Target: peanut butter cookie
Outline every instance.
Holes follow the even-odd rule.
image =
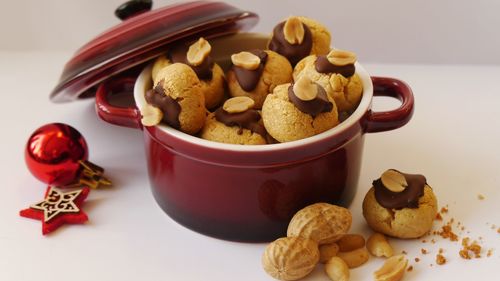
[[[426,234],[431,228],[437,213],[437,200],[431,187],[427,185],[426,178],[421,175],[413,175],[407,174],[391,169],[383,173],[381,177],[373,182],[373,186],[368,192],[363,201],[363,214],[368,224],[373,230],[398,238],[417,238]]]
[[[222,101],[224,97],[225,83],[224,73],[221,67],[213,61],[210,55],[211,51],[211,45],[203,37],[190,45],[181,44],[172,48],[172,49],[167,52],[167,55],[163,55],[157,58],[153,64],[152,73],[153,79],[155,86],[160,79],[158,76],[159,71],[165,67],[174,63],[182,63],[190,66],[195,72],[201,83],[203,93],[205,96],[205,104],[206,108],[211,109],[217,107]]]
[[[325,56],[321,56],[312,55],[305,58],[298,63],[295,68],[292,76],[296,80],[304,76],[308,77],[325,88],[326,92],[334,99],[337,105],[339,112],[345,112],[352,113],[356,108],[362,97],[363,89],[361,79],[355,72],[356,55],[351,52],[339,50],[332,50]]]
[[[231,56],[232,66],[227,73],[227,82],[231,97],[244,96],[249,97],[255,101],[254,109],[260,109],[267,95],[279,84],[288,83],[292,81],[292,67],[286,58],[272,51],[253,50],[248,52],[241,52]]]
[[[326,94],[325,90],[318,84],[313,82],[305,76],[292,84],[283,84],[276,87],[272,94],[268,95],[264,103],[262,110],[262,115],[265,128],[272,137],[280,142],[285,142],[297,140],[309,137],[320,133],[332,128],[338,124],[338,115],[336,106],[334,100]]]
[[[260,113],[253,109],[254,101],[247,97],[236,97],[227,100],[222,107],[218,108],[214,113],[209,114],[201,133],[201,137],[208,140],[225,143],[248,145],[255,145],[266,144],[266,137],[267,133],[262,123]]]
[[[185,64],[175,63],[161,69],[157,74],[158,81],[155,85],[153,89],[146,92],[145,97],[147,103],[156,108],[160,109],[163,115],[162,121],[175,128],[189,134],[196,134],[203,126],[206,118],[205,99],[199,79],[193,69]]]
[[[325,55],[330,51],[331,37],[329,32],[326,27],[316,21],[309,18],[292,16],[275,26],[268,48],[286,57],[293,66],[303,58],[311,54],[320,55]]]

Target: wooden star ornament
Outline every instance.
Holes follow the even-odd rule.
[[[55,187],[49,186],[47,189],[44,200],[32,205],[28,209],[20,210],[20,216],[40,220],[42,221],[42,234],[45,235],[55,230],[64,224],[81,224],[87,221],[88,218],[81,208],[84,201],[87,197],[90,191],[89,187],[85,187],[79,190],[65,192]]]

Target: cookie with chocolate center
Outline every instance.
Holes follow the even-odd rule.
[[[213,61],[210,55],[211,53],[211,47],[208,41],[200,37],[198,41],[189,44],[181,43],[173,47],[164,55],[157,58],[153,64],[152,73],[153,80],[155,84],[161,79],[158,76],[159,71],[165,67],[174,63],[182,63],[191,67],[195,72],[201,84],[203,93],[205,97],[205,104],[206,108],[211,109],[217,107],[222,101],[224,97],[225,85],[225,76],[221,67]]]
[[[222,107],[218,108],[215,112],[209,114],[201,133],[201,137],[208,140],[225,143],[248,145],[255,145],[266,144],[267,132],[262,123],[260,112],[254,109],[254,101],[247,97],[236,97],[227,100]]]
[[[175,63],[165,67],[157,73],[157,77],[158,81],[153,88],[145,93],[145,99],[148,104],[161,110],[163,117],[162,121],[172,127],[189,134],[196,134],[203,126],[206,118],[205,99],[200,81],[194,71],[185,64]]]
[[[358,105],[362,97],[363,89],[361,79],[355,72],[356,55],[351,52],[340,50],[332,50],[326,55],[312,55],[305,58],[298,63],[295,68],[293,73],[294,81],[305,76],[321,85],[332,98],[334,98],[340,112],[345,112],[352,113]]]
[[[380,178],[373,181],[373,186],[366,195],[363,202],[363,214],[369,226],[374,230],[393,237],[402,238],[417,238],[423,236],[431,229],[437,213],[437,199],[432,189],[427,183],[426,178],[422,175],[416,175],[403,173],[394,169],[390,169],[383,173]]]
[[[277,86],[272,94],[268,95],[261,110],[265,128],[271,136],[280,142],[287,142],[306,138],[323,132],[334,127],[339,123],[337,109],[334,100],[328,96],[322,87],[318,84],[313,82],[309,79],[303,78],[292,84],[289,83]]]
[[[286,58],[270,50],[250,50],[231,55],[232,66],[227,73],[227,81],[230,94],[232,97],[247,96],[255,101],[254,109],[260,109],[267,95],[279,84],[288,83],[292,81],[292,67]]]
[[[272,37],[268,45],[268,48],[286,57],[293,66],[305,57],[312,54],[321,55],[327,54],[330,50],[331,38],[330,34],[326,27],[314,20],[304,17],[292,16],[274,27]]]

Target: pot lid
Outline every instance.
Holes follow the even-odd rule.
[[[258,19],[257,15],[251,12],[241,10],[222,2],[197,1],[172,5],[149,11],[151,7],[151,0],[132,0],[119,7],[115,12],[117,16],[124,19],[124,21],[101,34],[80,48],[66,64],[59,81],[49,97],[54,102],[65,102],[85,97],[94,96],[96,85],[110,77],[134,68],[160,55],[168,44],[181,39],[195,39],[199,37],[211,38],[234,33],[251,28],[257,23]]]

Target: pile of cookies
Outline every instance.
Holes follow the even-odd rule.
[[[209,42],[203,38],[188,44],[182,43],[172,47],[163,55],[157,58],[152,69],[153,88],[145,93],[146,104],[141,110],[143,126],[153,126],[162,122],[183,132],[213,141],[236,144],[255,145],[294,141],[312,136],[333,128],[353,112],[361,100],[363,90],[361,81],[355,70],[356,55],[352,52],[335,49],[330,49],[331,41],[330,33],[323,25],[309,18],[292,16],[277,25],[268,44],[268,49],[244,51],[231,55],[231,66],[226,72],[211,58],[212,47]]]

